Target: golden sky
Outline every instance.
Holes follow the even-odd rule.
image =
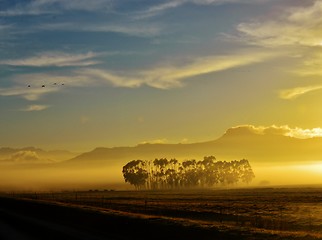
[[[6,0],[0,2],[0,146],[13,147],[35,146],[47,149],[69,149],[75,151],[86,151],[96,147],[129,146],[144,142],[190,143],[216,139],[230,127],[247,124],[258,127],[281,126],[312,136],[321,136],[322,109],[320,105],[322,96],[322,0],[299,1],[295,0],[183,0],[161,1],[114,1],[108,0],[76,1],[48,0],[12,1]]]

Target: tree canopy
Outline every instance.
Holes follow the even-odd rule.
[[[181,162],[176,159],[171,159],[163,158],[152,160],[135,160],[131,161],[124,166],[122,171],[125,182],[127,182],[139,189],[172,189],[198,187],[213,187],[219,185],[232,185],[240,182],[245,183],[250,183],[255,176],[248,160],[244,159],[227,162],[228,161],[217,161],[214,156],[207,156],[202,160],[186,160]]]

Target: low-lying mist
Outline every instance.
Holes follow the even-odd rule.
[[[45,164],[41,165],[4,165],[0,167],[0,191],[19,192],[24,191],[28,192],[51,191],[71,191],[94,190],[130,190],[135,189],[129,184],[124,182],[122,171],[123,164],[108,166],[104,165],[100,165],[89,167],[85,165],[60,165]],[[226,186],[230,188],[243,187],[266,187],[284,185],[297,185],[322,184],[322,165],[317,163],[305,164],[293,164],[283,165],[264,163],[266,164],[251,164],[255,175],[254,180],[248,184],[241,184]]]
[[[255,175],[254,179],[248,184],[231,184],[227,187],[256,187],[284,185],[322,184],[322,138],[318,137],[303,139],[282,135],[273,131],[258,132],[251,126],[240,126],[226,130],[225,134],[216,140],[205,142],[185,144],[141,144],[131,147],[114,147],[110,148],[100,147],[88,152],[78,154],[67,151],[48,151],[31,147],[20,149],[0,148],[0,190],[17,191],[41,191],[96,189],[134,189],[129,183],[125,183],[122,172],[122,167],[133,160],[153,161],[155,159],[165,158],[169,161],[174,158],[179,161],[194,160],[198,163],[208,156],[214,156],[217,161],[238,161],[242,159],[248,160]],[[169,168],[171,163],[163,168],[163,175]]]
[[[110,167],[95,167],[90,168],[69,166],[68,167],[64,166],[55,167],[51,166],[11,166],[9,167],[2,167],[0,170],[0,191],[54,191],[77,190],[82,190],[97,189],[101,190],[106,189],[111,189],[130,188],[130,186],[125,185],[122,176],[121,168],[116,166]]]

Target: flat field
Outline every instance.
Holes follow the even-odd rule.
[[[262,188],[206,190],[172,191],[96,191],[36,193],[15,194],[16,197],[52,202],[75,207],[94,209],[110,214],[133,218],[145,219],[162,224],[172,224],[183,226],[187,228],[196,228],[206,231],[216,231],[227,235],[227,239],[234,239],[232,235],[239,239],[322,239],[322,188],[295,188]]]

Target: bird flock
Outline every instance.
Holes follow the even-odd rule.
[[[56,83],[51,84],[57,86],[58,85],[62,85],[62,86],[66,84],[62,83],[60,84]],[[30,88],[33,86],[30,84],[28,84],[27,87]],[[44,88],[47,86],[44,84],[42,84],[41,87]]]

